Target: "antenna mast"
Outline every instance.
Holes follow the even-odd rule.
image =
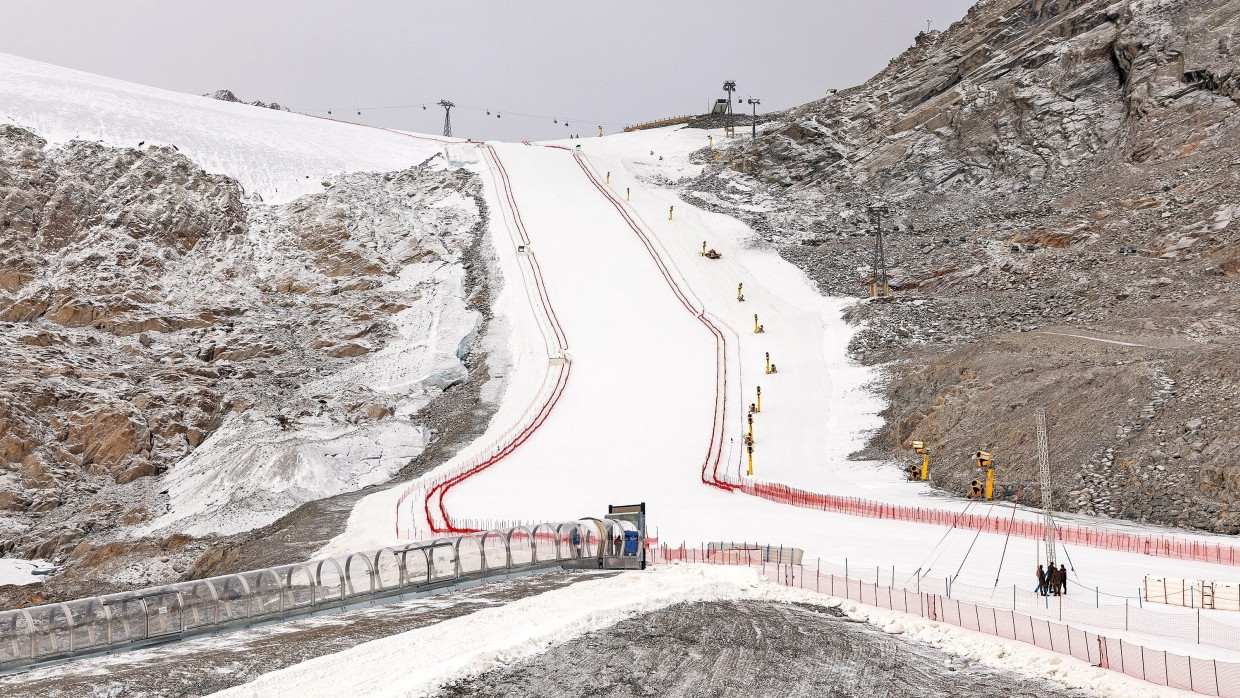
[[[1056,561],[1055,528],[1051,505],[1051,484],[1050,475],[1049,452],[1045,411],[1040,408],[1035,411],[1035,417],[1037,433],[1037,444],[1041,486],[1041,496],[1046,528],[1046,557],[1048,568],[1054,566]]]

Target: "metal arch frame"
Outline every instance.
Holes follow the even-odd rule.
[[[284,588],[284,594],[291,594],[293,587],[292,582],[293,574],[298,571],[302,572],[306,575],[306,579],[310,593],[310,602],[307,607],[313,608],[317,607],[319,598],[318,587],[314,573],[310,568],[308,563],[303,562],[280,566],[286,570]],[[282,601],[281,608],[281,613],[290,608],[290,604]],[[299,608],[302,606],[291,606],[291,608]],[[273,572],[278,568],[271,568]]]
[[[401,588],[404,588],[416,584],[412,580],[412,575],[409,571],[408,558],[409,554],[415,552],[420,552],[425,563],[426,575],[423,583],[429,584],[431,580],[431,560],[426,548],[415,544],[411,544],[394,551],[400,554],[401,565],[405,575]]]
[[[528,537],[530,558],[528,562],[520,563],[520,566],[531,565],[537,562],[536,557],[535,542],[532,533],[528,527],[522,526],[518,526],[508,530],[507,536],[505,538],[508,548],[509,570],[519,565],[514,564],[512,539],[514,535],[520,532],[525,533]]]
[[[29,652],[30,659],[33,661],[35,657],[35,641],[34,624],[33,617],[27,608],[18,609],[21,614],[26,620],[26,630],[28,638]],[[14,637],[15,659],[17,654],[16,647],[16,620],[14,620],[14,629],[15,633]]]
[[[225,579],[230,579],[234,578],[240,581],[244,594],[246,602],[246,611],[245,620],[254,617],[253,610],[253,591],[250,587],[249,583],[244,576],[244,574],[233,574]]]
[[[347,555],[345,559],[344,576],[346,584],[351,591],[353,591],[353,584],[352,579],[349,573],[352,563],[355,558],[360,558],[366,565],[369,588],[364,594],[356,592],[350,593],[346,595],[341,594],[343,598],[365,595],[370,595],[373,599],[375,592],[375,568],[371,563],[367,553],[360,552],[356,552]]]
[[[277,588],[278,598],[278,608],[277,613],[283,613],[285,606],[284,597],[285,587],[278,574],[277,575],[274,568],[265,568],[257,570],[256,589],[255,595],[260,605],[260,615],[266,615],[269,613],[266,609],[262,607],[262,599],[260,594],[262,581],[268,574],[274,580]]]
[[[507,538],[502,530],[492,529],[481,533],[480,544],[483,556],[484,571],[488,571],[502,569],[506,570],[511,568],[511,552],[509,547]],[[489,537],[499,540],[504,550],[504,563],[500,566],[493,566],[488,558],[486,544],[486,542]]]
[[[406,576],[404,556],[398,556],[394,548],[389,546],[381,548],[374,552],[374,568],[376,572],[376,577],[379,582],[377,586],[379,591],[385,591],[391,588],[403,588],[406,584]],[[397,564],[398,576],[394,587],[388,587],[382,583],[380,559],[384,552],[389,552]]]
[[[560,560],[569,559],[578,559],[582,557],[580,540],[583,532],[583,528],[579,522],[567,522],[556,525],[557,545],[557,553]],[[571,555],[564,555],[559,549],[561,532],[568,528],[567,540]],[[575,532],[577,534],[579,542],[575,544],[572,541],[572,537]]]
[[[52,607],[57,609],[64,615],[67,627],[68,637],[69,651],[74,652],[76,643],[74,636],[75,625],[72,617],[72,613],[66,602],[59,602]],[[49,633],[51,633],[53,639],[52,644],[55,650],[59,650],[59,644],[56,640],[55,618],[49,618]]]
[[[584,527],[584,522],[592,522],[597,529],[598,543],[597,550],[590,557],[604,557],[606,554],[606,550],[608,527],[604,520],[592,517],[587,517],[580,520]]]
[[[119,621],[120,625],[124,628],[127,643],[131,639],[134,634],[130,627],[131,621],[128,614],[124,611],[124,606],[136,599],[127,598],[122,595],[116,597],[115,601],[119,603],[122,607],[115,620]],[[145,606],[142,610],[144,622],[145,622]],[[109,597],[103,597],[104,602],[108,601]],[[111,627],[109,627],[109,634],[111,634]]]
[[[219,609],[220,603],[219,596],[213,584],[211,584],[209,579],[199,579],[175,584],[174,587],[183,590],[183,587],[189,587],[192,592],[201,587],[206,588],[210,594],[210,601],[214,607],[214,611],[213,615],[214,621],[210,624],[218,628],[219,626]],[[197,604],[194,604],[195,628],[205,624],[199,622]],[[103,606],[107,610],[108,606]]]
[[[458,579],[475,574],[481,574],[487,571],[485,564],[485,553],[482,547],[481,538],[478,533],[461,535],[457,537],[452,545],[455,557],[454,564],[455,578]],[[473,541],[477,547],[480,562],[479,569],[474,572],[467,573],[463,570],[461,551],[461,545],[467,541]]]
[[[538,537],[541,531],[546,531],[551,537],[553,549],[552,556],[552,560],[559,560],[559,540],[555,529],[548,523],[540,523],[533,526],[531,535],[534,553],[533,558],[534,563],[546,562],[551,560],[543,560],[539,556]]]
[[[321,559],[315,569],[316,573],[313,578],[315,585],[321,590],[324,586],[322,579],[322,571],[324,566],[330,562],[334,568],[340,581],[340,593],[338,599],[328,599],[326,593],[322,594],[322,603],[325,604],[330,600],[339,601],[342,605],[346,596],[345,592],[347,583],[347,579],[341,567],[334,557]]]
[[[97,630],[96,626],[100,617],[96,607],[103,610],[106,615],[107,607],[102,604],[99,597],[92,597],[88,599],[82,599],[69,602],[70,603],[84,603],[82,614],[84,618],[83,626],[86,630],[87,636],[87,642],[92,646],[98,644]],[[89,615],[90,619],[89,621],[84,620]]]
[[[455,543],[448,543],[445,545],[426,547],[428,560],[428,581],[439,581],[446,577],[446,573],[442,577],[438,571],[438,566],[435,562],[435,552],[446,548],[452,551],[453,558],[450,562],[452,567],[451,579],[457,579],[459,576],[459,562]]]

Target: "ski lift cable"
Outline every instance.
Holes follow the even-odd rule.
[[[488,113],[493,111],[497,114],[508,114],[527,118],[542,119],[558,119],[557,115],[550,115],[499,109],[492,109],[470,105],[456,104],[453,109],[461,109]],[[425,108],[434,104],[424,103],[394,105],[366,106],[353,107],[353,111],[370,111]],[[625,123],[582,117],[566,117],[565,121],[590,122],[608,126],[623,126]],[[334,107],[330,108],[307,108],[297,110],[303,113],[327,113],[338,109]]]

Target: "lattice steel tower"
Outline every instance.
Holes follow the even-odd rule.
[[[889,211],[886,206],[869,206],[869,213],[874,217],[875,225],[875,243],[874,256],[872,264],[873,274],[870,290],[870,296],[875,297],[879,295],[886,296],[890,295],[887,271],[885,260],[885,253],[881,223],[881,216]]]
[[[452,137],[452,131],[450,117],[450,109],[455,106],[451,101],[445,100],[440,100],[437,105],[444,107],[445,111],[445,117],[443,131],[443,135],[446,137]]]
[[[1048,570],[1056,564],[1055,526],[1052,512],[1049,452],[1045,411],[1040,408],[1035,411],[1035,417],[1037,433],[1037,444],[1041,486],[1041,497],[1046,529],[1046,557]]]
[[[733,101],[732,97],[733,93],[736,89],[736,83],[732,80],[726,80],[722,88],[728,93],[728,102],[726,114],[725,136],[734,138],[735,134],[733,120],[733,109],[732,105]]]

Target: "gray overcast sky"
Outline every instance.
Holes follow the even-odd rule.
[[[849,87],[864,81],[911,44],[928,19],[940,30],[964,16],[972,0],[803,0],[775,2],[617,0],[613,2],[438,2],[279,0],[125,0],[66,2],[39,0],[1,0],[0,52],[196,95],[228,87],[244,100],[277,101],[295,110],[332,108],[334,117],[431,133],[442,129],[441,108],[373,110],[366,107],[431,103],[443,99],[505,115],[501,119],[462,107],[453,111],[454,136],[512,140],[594,135],[600,121],[608,133],[625,124],[705,110],[727,78],[737,81],[741,96],[762,98],[762,109],[782,109],[819,98],[829,89]]]

